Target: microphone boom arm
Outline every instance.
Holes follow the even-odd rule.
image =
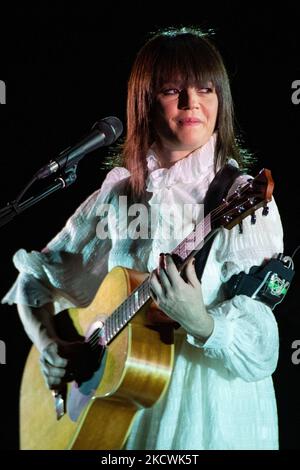
[[[12,220],[17,215],[18,215],[33,205],[60,189],[63,189],[69,186],[75,182],[77,177],[76,171],[77,165],[72,166],[74,167],[68,167],[63,173],[44,189],[39,191],[36,195],[32,196],[24,201],[20,202],[13,201],[9,203],[5,207],[0,210],[0,227],[4,226]]]

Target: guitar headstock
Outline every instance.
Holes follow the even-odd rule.
[[[271,200],[274,186],[274,182],[272,178],[271,171],[267,169],[262,169],[256,177],[247,181],[249,182],[239,188],[216,209],[211,214],[211,220],[213,227],[223,226],[228,229],[229,229],[241,222],[241,220],[250,215],[254,214],[257,209],[263,206],[266,208],[265,213],[267,215],[267,203]]]

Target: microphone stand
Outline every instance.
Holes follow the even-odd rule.
[[[14,218],[14,217],[33,205],[60,189],[66,188],[75,182],[77,177],[76,171],[77,167],[77,163],[71,167],[65,169],[58,178],[57,178],[44,189],[39,191],[37,194],[30,197],[21,203],[20,200],[30,186],[37,180],[35,176],[32,179],[22,192],[21,192],[19,197],[0,210],[0,227],[4,226]],[[58,420],[66,413],[66,399],[67,389],[65,384],[60,387],[56,390],[52,392],[54,397],[56,414]]]
[[[16,216],[41,200],[45,198],[60,189],[66,188],[75,182],[77,177],[76,171],[77,167],[77,164],[65,169],[63,173],[44,189],[38,192],[37,194],[30,197],[23,202],[19,202],[18,200],[10,202],[4,207],[0,211],[0,227],[5,225],[12,220]],[[33,179],[32,183],[35,181]]]

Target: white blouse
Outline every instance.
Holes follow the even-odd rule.
[[[274,199],[269,204],[269,215],[265,218],[258,209],[256,225],[251,225],[249,216],[243,222],[243,234],[235,227],[230,230],[222,229],[214,240],[202,278],[203,297],[208,311],[214,318],[214,331],[204,344],[179,328],[175,333],[175,364],[169,387],[163,398],[151,408],[139,411],[125,448],[132,449],[196,450],[205,449],[278,449],[277,411],[274,390],[271,376],[276,367],[278,356],[278,329],[272,310],[264,304],[243,295],[236,296],[230,300],[225,300],[222,284],[234,274],[244,271],[283,251],[283,233],[279,214]],[[180,210],[184,204],[201,204],[214,175],[214,155],[215,135],[208,143],[168,169],[161,168],[154,152],[150,149],[147,156],[148,169],[147,190],[150,196],[146,206],[152,210],[156,221],[152,237],[143,239],[119,238],[117,229],[121,224],[119,197],[129,172],[124,168],[115,168],[109,172],[100,189],[94,193],[80,206],[61,231],[42,252],[19,250],[13,260],[20,273],[16,282],[1,302],[39,306],[53,301],[56,313],[71,306],[86,306],[91,302],[107,272],[118,265],[143,271],[152,271],[157,265],[159,253],[172,251],[181,240],[161,236],[166,223],[175,224],[177,218],[169,218],[164,211],[170,207]],[[104,240],[99,236],[99,209],[109,202],[116,208],[117,218],[107,218],[109,237]],[[192,226],[189,220],[184,220],[183,235],[188,235]],[[235,183],[233,189],[248,178],[242,175]]]

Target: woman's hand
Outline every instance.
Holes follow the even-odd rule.
[[[44,348],[40,357],[40,363],[42,372],[44,376],[45,381],[49,389],[55,388],[61,385],[66,374],[66,368],[69,361],[58,354],[58,346],[56,342],[51,342],[48,346]]]
[[[41,367],[46,383],[49,389],[53,389],[58,388],[61,384],[75,380],[80,381],[87,380],[94,371],[99,363],[96,356],[92,353],[87,343],[83,341],[69,342],[60,340],[56,340],[47,345],[42,352],[40,359]]]
[[[197,277],[194,266],[194,257],[187,264],[184,271],[184,279],[180,274],[170,254],[161,254],[158,270],[152,272],[150,279],[150,288],[153,299],[161,310],[174,320],[178,322],[187,332],[205,341],[211,334],[213,330],[213,319],[207,312],[203,300],[201,284]]]

